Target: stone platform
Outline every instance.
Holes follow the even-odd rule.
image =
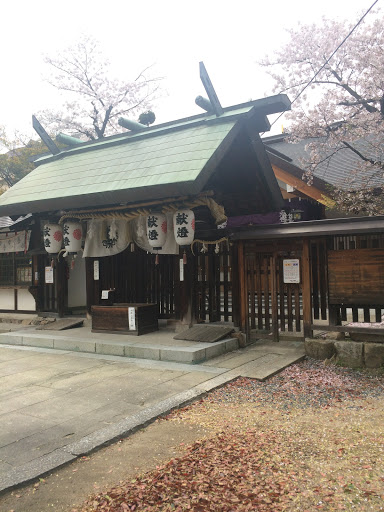
[[[89,326],[81,327],[63,331],[46,331],[36,330],[36,326],[21,326],[17,328],[13,325],[9,332],[3,332],[8,330],[5,323],[1,325],[0,344],[35,347],[96,354],[163,361],[168,361],[189,364],[198,364],[210,359],[235,350],[239,347],[238,339],[229,337],[214,343],[197,342],[174,339],[175,334],[174,329],[167,327],[161,327],[159,331],[139,336],[121,335],[102,333],[92,333]]]

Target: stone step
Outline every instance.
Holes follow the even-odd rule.
[[[26,332],[21,331],[8,332],[0,334],[0,344],[28,346],[89,353],[163,361],[169,361],[190,364],[196,364],[235,350],[239,348],[238,338],[227,338],[214,343],[191,343],[187,346],[178,346],[172,342],[172,338],[169,339],[169,346],[166,342],[153,344],[138,341],[138,337],[128,337],[133,339],[127,341],[128,335],[123,341],[121,336],[117,336],[115,340],[92,337],[65,336],[31,331]]]

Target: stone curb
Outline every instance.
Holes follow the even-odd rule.
[[[68,463],[103,446],[110,444],[118,439],[123,438],[148,425],[159,417],[169,413],[174,409],[194,401],[214,389],[224,385],[240,376],[239,372],[231,370],[183,392],[162,401],[132,416],[84,437],[78,441],[56,450],[22,466],[11,470],[6,476],[0,478],[0,494],[35,480]]]
[[[35,479],[63,465],[76,459],[76,456],[66,452],[60,448],[50,453],[32,461],[20,467],[13,469],[5,476],[0,479],[0,493],[22,485]]]

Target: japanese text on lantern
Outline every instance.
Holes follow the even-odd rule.
[[[178,226],[182,226],[177,228],[177,236],[180,238],[184,238],[188,237],[189,233],[189,231],[185,225],[188,225],[188,214],[181,212],[182,213],[177,213],[176,218],[176,225]]]

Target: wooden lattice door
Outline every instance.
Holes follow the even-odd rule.
[[[251,330],[261,331],[265,333],[270,333],[274,339],[277,338],[277,306],[276,263],[274,255],[268,252],[257,252],[253,250],[245,253],[245,265],[246,305],[246,327],[249,335]]]
[[[301,335],[303,315],[302,298],[302,254],[299,247],[294,247],[295,250],[287,251],[285,246],[269,246],[259,247],[255,244],[247,244],[244,249],[244,276],[245,291],[244,295],[245,309],[245,327],[249,336],[253,330],[266,335],[270,335],[270,339],[278,340],[280,332],[294,332]],[[284,275],[284,266],[296,262],[298,270],[298,282],[285,282]]]

